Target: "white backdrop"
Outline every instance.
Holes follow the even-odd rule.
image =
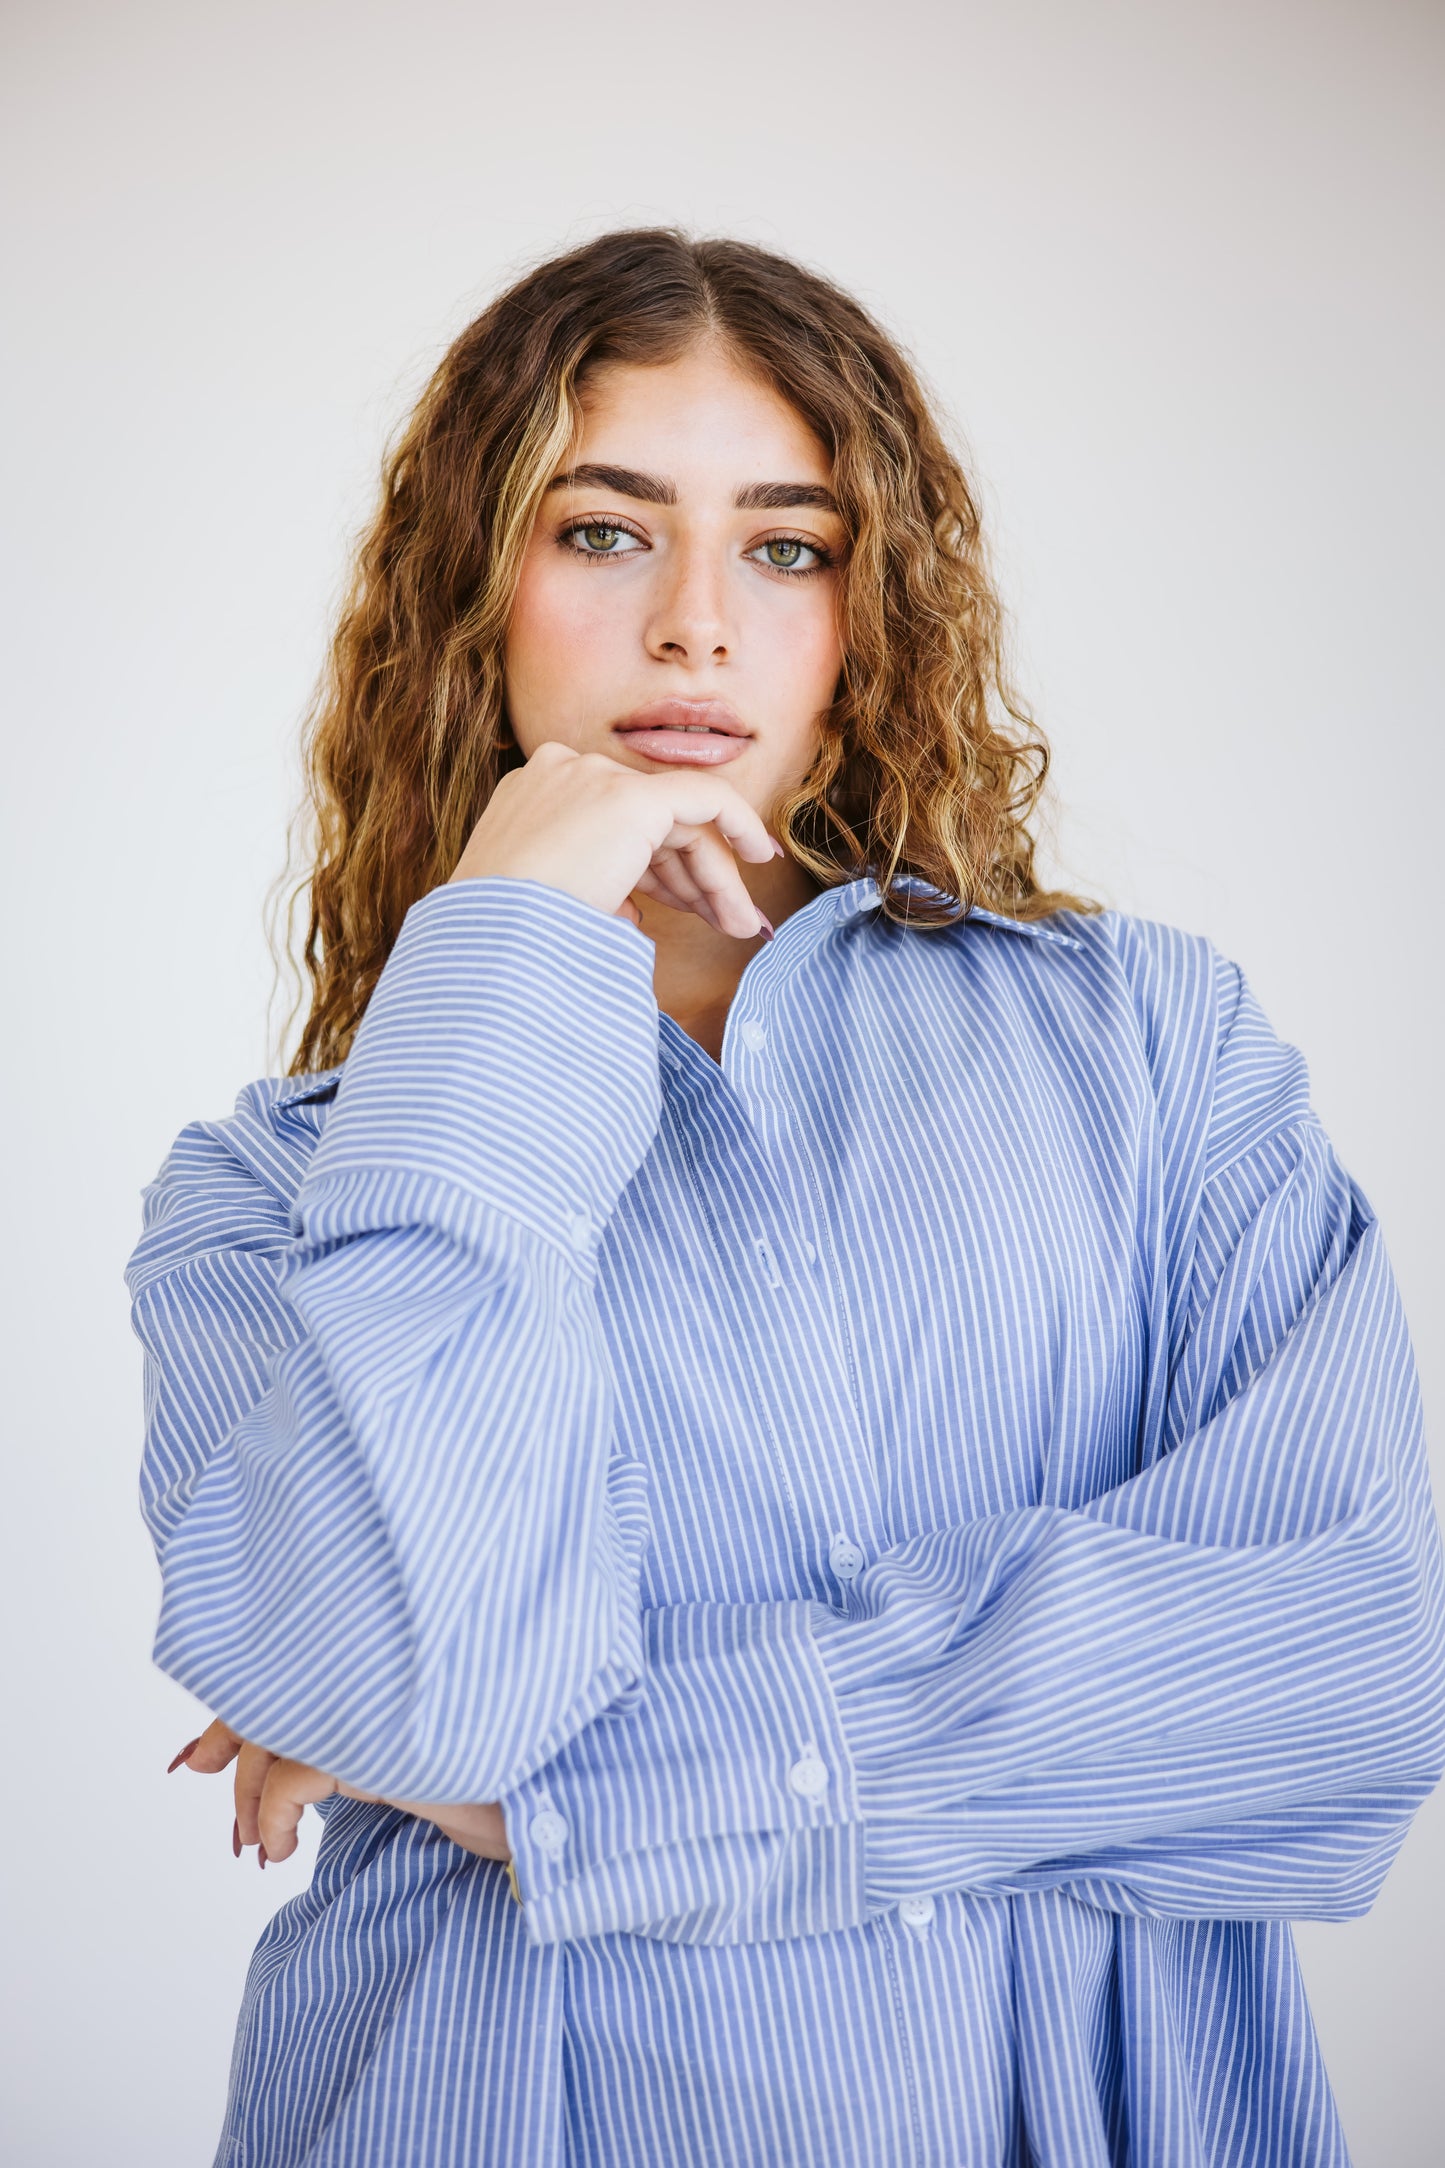
[[[1309,1053],[1319,1108],[1386,1224],[1437,1418],[1442,1400],[1438,934],[1442,304],[1439,246],[1443,13],[1427,0],[1188,0],[938,0],[451,5],[442,0],[12,1],[5,18],[8,310],[5,824],[5,1530],[8,1951],[1,2153],[20,2168],[204,2168],[215,2139],[235,2008],[254,1932],[305,1871],[233,1864],[221,1788],[161,1773],[196,1712],[147,1662],[157,1580],[134,1506],[140,1378],[118,1274],[137,1230],[138,1194],[178,1128],[267,1066],[262,905],[293,793],[292,742],[352,533],[368,505],[382,441],[446,341],[511,266],[612,223],[670,220],[781,245],[853,285],[910,343],[971,444],[993,518],[1024,678],[1056,743],[1064,869],[1117,904],[1206,932],[1245,966],[1276,1022]],[[1419,2168],[1438,2159],[1445,2069],[1428,2015],[1444,2006],[1445,1811],[1426,1807],[1371,1918],[1300,1934],[1317,2016],[1360,2168]]]

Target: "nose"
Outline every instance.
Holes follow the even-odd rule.
[[[647,652],[655,659],[697,667],[728,661],[735,643],[728,612],[726,567],[721,553],[700,542],[680,545],[662,567],[645,633]]]

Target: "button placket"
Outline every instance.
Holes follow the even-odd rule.
[[[791,1103],[775,1024],[758,1025],[771,1058],[755,1063],[743,1025],[757,1020],[741,1014],[728,1026],[736,1063],[712,1065],[665,1031],[663,1048],[667,1069],[677,1079],[676,1134],[707,1226],[721,1253],[753,1283],[760,1342],[748,1355],[760,1399],[763,1430],[802,1551],[811,1558],[810,1591],[826,1602],[839,1585],[825,1566],[827,1546],[838,1527],[861,1526],[866,1561],[886,1547],[875,1468],[860,1423],[857,1396],[843,1381],[853,1376],[852,1356],[823,1276],[823,1253],[805,1233],[818,1206],[817,1176],[807,1172],[807,1136]],[[789,1408],[778,1420],[772,1380],[789,1369],[785,1351],[794,1344],[815,1355],[826,1371],[827,1387],[814,1411],[818,1433],[794,1447],[798,1411]],[[717,1188],[707,1179],[707,1163],[713,1154],[733,1158],[728,1186]]]
[[[769,1031],[757,1018],[747,1017],[739,1020],[736,1026],[737,1038],[750,1053],[761,1054],[768,1047]],[[817,1264],[818,1254],[813,1242],[799,1236],[798,1246],[806,1263],[810,1266]],[[762,1258],[762,1244],[759,1248],[760,1257],[769,1286],[782,1285],[781,1278],[774,1278],[770,1275],[777,1269],[770,1252],[766,1259]]]
[[[833,1496],[799,1503],[827,1514],[861,1518],[870,1547],[859,1565],[886,1547],[877,1472],[861,1429],[856,1360],[820,1246],[804,1232],[810,1224],[820,1224],[819,1200],[825,1174],[812,1163],[816,1139],[797,1102],[775,1015],[766,1028],[753,1017],[737,1017],[736,1044],[752,1052],[770,1051],[767,1063],[740,1063],[736,1090],[744,1104],[785,1220],[771,1243],[751,1230],[748,1237],[762,1281],[778,1295],[797,1299],[810,1313],[816,1327],[832,1342],[839,1358],[837,1370],[846,1407],[837,1435],[850,1447],[835,1459]],[[851,917],[858,906],[850,905],[841,915]]]
[[[931,1896],[923,1895],[904,1898],[898,1906],[899,1916],[913,1933],[921,1936],[927,1932],[935,1916],[936,1910],[935,1900]]]
[[[828,1558],[829,1567],[836,1578],[845,1585],[850,1584],[857,1579],[865,1564],[865,1554],[859,1545],[845,1533],[840,1532],[835,1534],[829,1547]]]

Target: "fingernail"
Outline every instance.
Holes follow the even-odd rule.
[[[774,928],[768,919],[760,911],[760,927],[759,931],[762,939],[770,942],[774,937]]]
[[[260,1868],[264,1870],[267,1864],[268,1856],[265,1849],[264,1844],[258,1844],[258,1860]]]
[[[188,1762],[195,1749],[200,1744],[200,1735],[181,1749],[169,1764],[166,1773],[170,1774],[183,1764]]]
[[[242,1853],[242,1846],[238,1820],[233,1819],[233,1832],[232,1843],[234,1856],[239,1859]]]
[[[786,850],[782,842],[775,838],[772,838],[772,846],[774,855],[781,858],[786,856]]]

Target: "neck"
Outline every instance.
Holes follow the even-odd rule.
[[[674,910],[646,896],[634,895],[631,900],[639,910],[641,929],[655,945],[654,988],[658,1006],[716,1060],[720,1058],[726,1015],[745,966],[764,944],[762,937],[746,942],[720,932],[694,913]],[[791,859],[760,866],[744,865],[740,869],[751,897],[775,928],[819,892],[818,883]]]

